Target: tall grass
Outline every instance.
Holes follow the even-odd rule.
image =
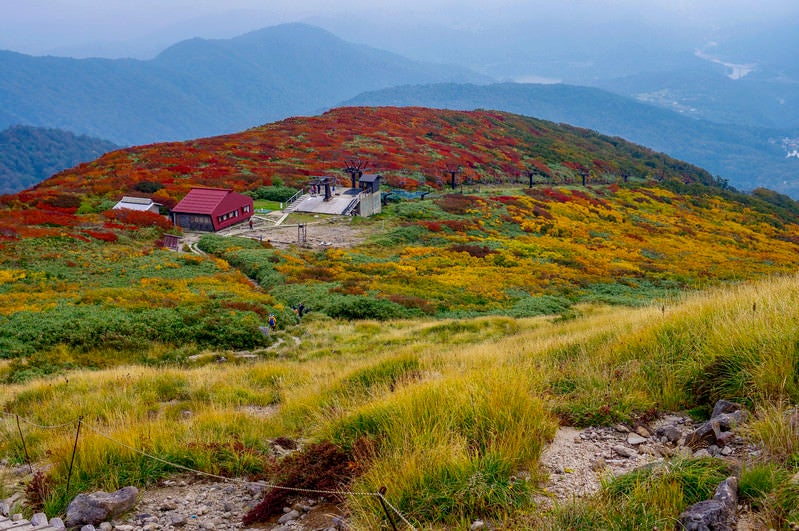
[[[465,320],[416,320],[344,322],[313,314],[290,332],[301,340],[299,346],[289,337],[261,361],[243,364],[209,362],[200,366],[124,366],[94,371],[77,371],[0,388],[3,409],[43,425],[57,425],[82,416],[87,429],[82,432],[70,493],[64,490],[76,425],[54,431],[23,425],[28,452],[36,460],[53,462],[53,509],[58,510],[78,490],[150,483],[173,470],[138,453],[143,452],[186,466],[224,475],[258,475],[263,469],[271,438],[289,437],[303,441],[328,440],[360,451],[363,473],[353,488],[371,491],[386,485],[389,499],[409,517],[425,525],[458,527],[476,517],[504,518],[533,511],[530,495],[536,488],[539,455],[560,422],[579,425],[616,423],[666,410],[708,408],[718,397],[744,401],[757,412],[750,431],[784,467],[798,464],[796,431],[787,408],[798,400],[797,359],[799,282],[792,276],[686,296],[635,309],[577,305],[572,319],[488,317]],[[628,486],[605,495],[616,502],[565,507],[552,518],[564,527],[583,528],[625,520],[659,527],[692,498],[680,480],[647,478],[647,487]],[[0,451],[21,463],[25,458],[12,416],[0,424]],[[349,501],[355,525],[372,529],[385,523],[375,505],[352,497]],[[793,490],[780,483],[772,491],[790,501]],[[636,500],[618,511],[618,499]]]

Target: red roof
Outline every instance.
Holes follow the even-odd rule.
[[[205,214],[212,215],[217,208],[229,195],[234,193],[231,189],[209,188],[193,188],[188,193],[179,203],[172,208],[172,212],[200,214]]]

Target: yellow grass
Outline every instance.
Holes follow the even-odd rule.
[[[77,463],[83,483],[111,488],[123,481],[147,482],[153,478],[131,447],[214,473],[249,473],[271,437],[286,436],[310,440],[331,439],[347,447],[362,436],[374,439],[376,451],[357,487],[371,491],[385,484],[395,503],[418,521],[462,522],[486,512],[499,514],[501,504],[514,502],[509,479],[523,471],[538,478],[537,459],[559,422],[604,423],[623,421],[647,411],[691,408],[722,397],[743,400],[760,412],[759,432],[774,439],[775,453],[792,454],[795,441],[778,421],[786,404],[796,400],[799,278],[791,276],[703,292],[637,309],[581,306],[575,319],[482,317],[458,321],[340,322],[317,316],[293,331],[302,343],[286,342],[266,360],[249,363],[210,363],[199,367],[152,368],[132,366],[96,371],[77,371],[56,378],[3,387],[0,397],[7,415],[1,424],[3,452],[23,460],[14,414],[38,424],[52,426],[84,418]],[[54,461],[59,482],[64,479],[75,436],[75,423],[59,429],[42,429],[23,422],[27,448],[34,460]],[[379,519],[372,508],[352,501],[355,520],[369,526]],[[446,515],[430,514],[429,504],[448,497],[457,499]],[[217,456],[233,438],[255,453],[232,451],[221,464]],[[141,473],[121,473],[135,461]]]

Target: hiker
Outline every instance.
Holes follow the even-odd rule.
[[[298,305],[297,309],[298,313],[298,317],[301,319],[305,311],[305,307],[303,303],[302,302]]]
[[[276,327],[276,319],[274,315],[270,313],[268,319],[268,324],[271,330],[274,331]]]
[[[253,228],[253,222],[251,218],[249,221],[249,229],[252,230]]]

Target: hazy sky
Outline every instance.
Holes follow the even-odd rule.
[[[76,0],[0,0],[0,48],[35,54],[42,54],[70,48],[91,50],[92,43],[138,41],[154,38],[160,40],[171,31],[177,40],[192,36],[227,37],[264,26],[289,21],[323,19],[327,17],[365,17],[378,23],[388,20],[434,24],[456,29],[475,30],[505,21],[608,21],[616,19],[627,19],[708,29],[742,23],[751,24],[771,19],[779,20],[799,14],[799,3],[795,0],[455,0]]]

